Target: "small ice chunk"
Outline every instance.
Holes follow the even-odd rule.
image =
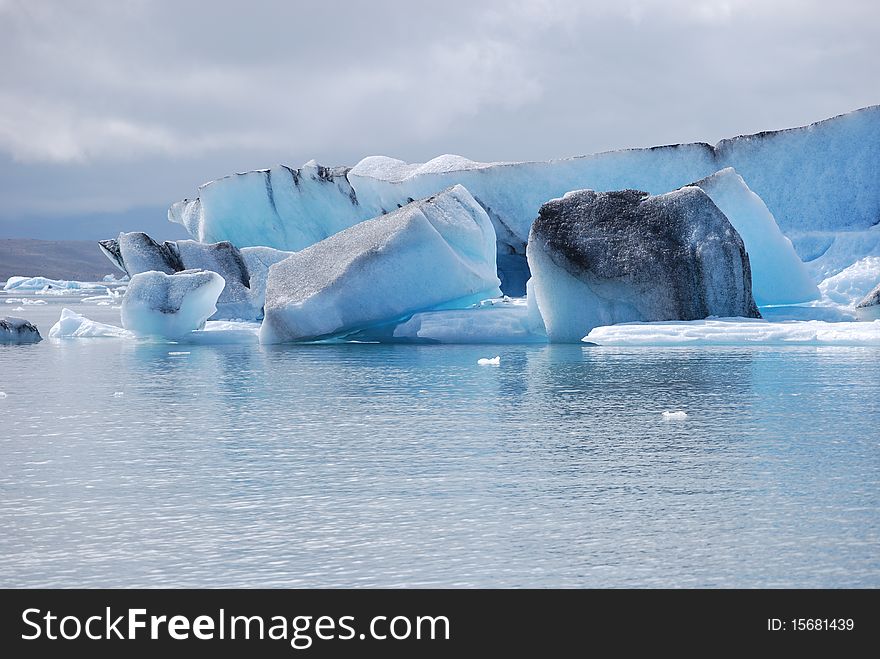
[[[49,331],[49,338],[57,339],[66,338],[90,338],[105,337],[126,338],[134,336],[124,329],[116,326],[102,323],[89,319],[67,308],[63,308],[58,322]]]
[[[215,313],[217,301],[225,285],[224,279],[216,272],[200,270],[186,270],[170,275],[157,271],[142,272],[133,276],[123,299],[122,310],[122,321],[125,328],[143,336],[159,336],[173,339],[182,337],[204,326],[207,319]]]
[[[191,354],[189,351],[171,351],[167,353],[170,356],[185,356]]]
[[[116,391],[118,392],[114,392],[113,397],[118,398],[120,398],[124,396],[124,392],[120,391]]]
[[[684,420],[688,418],[688,414],[683,411],[662,411],[662,418],[665,420]]]
[[[30,343],[36,343],[41,342],[42,338],[36,326],[24,319],[13,317],[0,317],[0,343],[13,343],[17,344]]]
[[[491,358],[482,358],[478,359],[477,364],[480,365],[487,365],[496,366],[500,365],[500,356],[496,356]]]
[[[7,398],[7,394],[4,392],[0,392],[0,399],[4,399]]]

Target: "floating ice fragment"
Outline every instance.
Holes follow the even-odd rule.
[[[189,351],[172,351],[167,353],[170,356],[183,356],[191,354]]]
[[[7,394],[4,392],[0,392],[0,399],[4,399],[7,398]]]
[[[124,392],[120,391],[116,391],[118,392],[114,392],[113,397],[116,398],[120,398],[124,396]]]
[[[492,358],[482,358],[478,359],[477,364],[480,365],[489,365],[496,366],[500,365],[500,356],[496,356]]]
[[[688,414],[683,411],[663,411],[662,416],[664,420],[683,420],[688,418]]]

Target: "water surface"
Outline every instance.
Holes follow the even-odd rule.
[[[581,346],[415,346],[339,345],[268,347],[249,345],[180,345],[108,339],[46,341],[35,346],[0,346],[0,493],[0,586],[334,586],[799,587],[880,586],[880,407],[880,349],[831,347],[665,348],[608,348]],[[44,336],[61,307],[53,304],[16,313],[39,321]],[[118,323],[118,310],[80,305],[94,319]],[[686,410],[684,421],[663,420],[661,412]],[[498,354],[501,366],[477,366],[477,359]]]

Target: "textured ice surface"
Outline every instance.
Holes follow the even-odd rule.
[[[114,240],[105,240],[99,241],[99,246],[109,259],[130,276],[143,272],[158,271],[170,274],[185,269],[181,262],[174,243],[159,243],[143,232],[123,232]]]
[[[726,168],[693,184],[704,190],[716,205],[725,215],[741,237],[749,256],[752,278],[752,293],[758,305],[799,303],[819,298],[819,291],[806,267],[797,254],[790,240],[782,234],[774,218],[762,200],[748,188],[741,176],[732,168]]]
[[[374,325],[391,322],[424,310],[441,307],[462,308],[482,299],[500,295],[495,262],[495,236],[489,217],[462,186],[455,186],[430,198],[409,204],[398,211],[355,225],[285,259],[270,268],[266,296],[265,315],[260,337],[262,343],[310,340],[348,333]]]
[[[880,283],[878,283],[876,287],[866,294],[862,300],[857,304],[857,308],[866,308],[880,305]]]
[[[582,340],[586,342],[610,346],[716,345],[743,345],[760,344],[783,345],[880,345],[880,320],[869,322],[850,322],[800,321],[770,322],[758,319],[731,318],[673,322],[629,323],[595,328]]]
[[[824,301],[850,307],[855,306],[880,280],[880,256],[870,256],[862,259],[840,272],[822,281],[819,286]]]
[[[690,320],[714,315],[755,317],[759,314],[752,298],[749,263],[742,240],[724,215],[699,187],[687,187],[657,197],[631,190],[604,193],[587,190],[572,192],[543,205],[531,231],[527,252],[532,273],[531,290],[551,341],[557,342],[577,342],[594,327],[627,321]]]
[[[101,337],[128,338],[133,336],[132,332],[116,326],[95,321],[85,317],[65,307],[61,313],[60,319],[49,331],[49,338],[57,339],[66,338],[96,338]]]
[[[538,332],[531,326],[525,299],[495,298],[469,308],[420,312],[401,323],[366,331],[350,337],[365,341],[438,343],[447,344],[511,344],[546,343],[547,339],[542,326]]]
[[[42,277],[25,277],[15,276],[9,278],[4,286],[4,290],[38,291],[58,289],[59,291],[64,290],[82,290],[101,289],[106,288],[102,285],[97,283],[62,280],[55,280]]]
[[[14,343],[18,344],[25,343],[36,343],[41,342],[42,338],[36,326],[24,319],[13,317],[0,317],[0,343]]]
[[[215,272],[199,270],[187,270],[170,275],[156,271],[152,271],[133,275],[122,302],[122,322],[124,327],[138,335],[171,338],[179,338],[203,327],[216,310],[216,303],[225,285],[223,278]]]
[[[633,188],[659,195],[733,166],[765,204],[804,260],[809,260],[817,281],[870,254],[880,254],[880,230],[874,230],[880,211],[880,106],[874,106],[799,128],[731,138],[712,145],[699,143],[617,151],[547,162],[507,163],[475,163],[459,156],[441,156],[425,164],[411,164],[381,156],[367,157],[350,170],[320,168],[312,164],[297,171],[282,167],[227,177],[201,186],[198,199],[177,203],[169,211],[169,219],[183,224],[199,241],[230,240],[238,246],[267,245],[282,249],[298,250],[340,229],[456,184],[463,184],[485,208],[495,226],[500,254],[522,254],[531,224],[542,203],[576,189],[612,190]]]

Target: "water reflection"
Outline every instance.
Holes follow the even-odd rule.
[[[0,585],[266,585],[651,586],[852,585],[880,585],[880,526],[876,512],[880,461],[875,431],[880,418],[877,349],[616,349],[581,346],[321,345],[317,346],[193,345],[95,340],[0,352],[8,397],[0,401],[0,486],[5,497],[0,512]],[[684,421],[663,421],[662,410],[687,410]],[[478,358],[500,355],[498,367],[477,366]]]

